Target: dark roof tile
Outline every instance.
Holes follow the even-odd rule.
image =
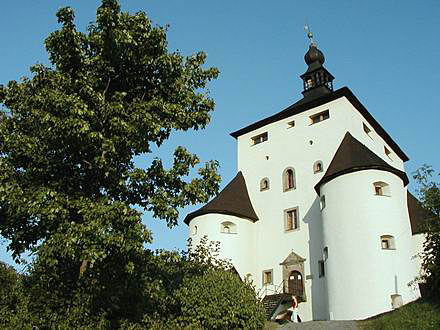
[[[362,170],[373,169],[387,171],[395,174],[401,178],[405,186],[407,185],[409,181],[407,176],[404,172],[392,167],[367,147],[357,140],[348,131],[344,137],[331,162],[326,172],[319,182],[315,185],[315,189],[319,196],[321,185],[341,175]]]
[[[187,226],[192,219],[198,216],[211,213],[215,213],[231,215],[249,219],[254,222],[258,220],[258,218],[251,203],[248,193],[246,183],[241,171],[240,171],[235,177],[215,198],[198,210],[188,214],[184,220]]]

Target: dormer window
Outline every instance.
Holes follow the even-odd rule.
[[[252,144],[253,145],[255,145],[264,142],[268,140],[268,133],[266,132],[263,133],[258,135],[251,138]]]
[[[327,110],[322,112],[321,112],[317,114],[310,116],[311,124],[315,124],[327,119],[329,119],[329,110]]]

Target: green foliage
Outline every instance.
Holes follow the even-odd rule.
[[[424,250],[421,254],[422,260],[422,273],[421,278],[423,282],[425,282],[428,288],[428,292],[434,297],[440,297],[440,184],[434,180],[435,173],[431,166],[425,165],[414,173],[414,177],[419,185],[419,197],[425,209],[429,211],[432,216],[426,223],[425,236],[425,241],[423,245]]]
[[[422,301],[420,300],[406,305],[392,312],[364,321],[359,322],[360,329],[370,330],[377,329],[391,330],[414,329],[440,329],[440,305],[427,301]]]
[[[185,279],[183,285],[174,295],[180,303],[180,307],[182,311],[182,315],[176,319],[179,324],[198,324],[205,329],[233,329],[237,328],[254,329],[261,329],[264,325],[265,319],[263,309],[256,297],[254,289],[248,284],[242,282],[238,275],[230,271],[220,270],[212,270],[203,275]]]
[[[207,83],[218,76],[217,68],[202,68],[206,58],[203,52],[187,57],[167,50],[166,29],[152,24],[144,12],[132,14],[121,12],[117,0],[102,0],[96,18],[85,34],[76,29],[72,8],[61,8],[57,14],[60,29],[50,34],[45,44],[52,65],[48,67],[39,64],[31,67],[32,77],[9,82],[6,87],[0,86],[0,170],[0,234],[10,241],[8,248],[16,259],[27,250],[32,250],[35,259],[22,286],[26,293],[22,300],[27,312],[34,316],[33,325],[65,324],[67,328],[77,328],[81,324],[104,324],[114,327],[121,322],[138,322],[151,301],[146,298],[162,292],[147,282],[157,283],[148,266],[157,260],[144,246],[151,241],[151,233],[141,221],[141,213],[134,205],[165,221],[171,227],[177,224],[178,209],[192,203],[205,202],[218,191],[220,178],[217,172],[218,162],[212,161],[199,167],[193,180],[188,179],[201,160],[181,146],[175,149],[173,165],[168,170],[157,157],[145,168],[136,167],[133,157],[151,153],[153,145],[159,148],[172,132],[204,128],[209,122],[214,103],[205,90]]]

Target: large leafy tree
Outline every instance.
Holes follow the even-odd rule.
[[[434,169],[430,166],[424,165],[414,173],[414,178],[418,184],[419,197],[423,206],[428,212],[427,219],[424,230],[425,240],[423,245],[422,260],[422,274],[421,278],[426,284],[428,288],[428,293],[437,299],[440,297],[440,183],[436,181],[435,177],[440,176],[440,172],[436,175]]]
[[[166,29],[153,24],[143,12],[132,14],[122,12],[117,0],[102,0],[94,23],[84,32],[79,31],[74,22],[74,11],[70,8],[59,9],[57,16],[61,27],[44,41],[52,66],[35,65],[31,67],[32,77],[10,83],[0,88],[0,105],[3,110],[0,114],[0,234],[11,242],[8,247],[16,259],[27,250],[33,251],[37,257],[29,279],[36,297],[55,296],[62,300],[51,299],[53,307],[69,309],[73,300],[83,306],[83,297],[89,295],[87,302],[115,315],[128,300],[137,298],[129,295],[137,289],[140,265],[147,256],[143,243],[151,241],[150,231],[141,223],[141,214],[135,205],[174,226],[177,222],[179,208],[192,203],[205,202],[218,191],[217,162],[211,161],[198,168],[199,175],[191,180],[187,178],[200,159],[182,147],[175,149],[172,168],[165,168],[160,159],[155,158],[147,168],[138,168],[132,159],[136,156],[151,153],[155,146],[160,147],[174,130],[203,129],[209,122],[214,103],[205,90],[206,83],[218,76],[217,68],[203,68],[206,57],[203,52],[187,57],[167,49]],[[50,303],[46,301],[45,306],[50,310]]]

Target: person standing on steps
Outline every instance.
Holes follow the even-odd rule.
[[[298,321],[298,300],[296,296],[294,294],[292,297],[292,305],[291,309],[292,309],[291,321],[295,323],[299,322]]]

